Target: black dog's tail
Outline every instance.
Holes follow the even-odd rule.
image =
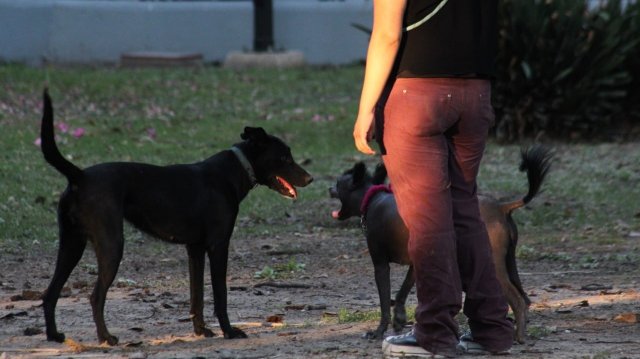
[[[505,203],[501,205],[501,210],[507,214],[518,208],[522,207],[530,202],[539,192],[543,182],[550,169],[553,155],[551,149],[538,145],[537,145],[521,151],[522,161],[519,170],[523,172],[526,171],[529,185],[528,193],[521,199],[516,201]]]
[[[55,142],[55,138],[53,122],[53,108],[51,99],[46,88],[45,87],[43,98],[44,96],[43,115],[41,126],[41,131],[40,135],[41,139],[41,149],[45,159],[49,163],[67,178],[70,183],[76,183],[82,175],[82,170],[66,159],[60,152]]]

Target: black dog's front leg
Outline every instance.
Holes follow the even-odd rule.
[[[204,278],[205,256],[205,249],[201,246],[187,245],[187,249],[189,260],[190,290],[190,306],[191,304],[190,314],[194,328],[195,335],[203,335],[206,337],[212,337],[216,335],[209,329],[206,327],[203,316],[203,294]]]
[[[405,306],[407,297],[411,290],[414,285],[415,281],[413,269],[413,266],[410,265],[400,289],[396,295],[394,309],[393,328],[396,333],[400,332],[407,323],[406,308]]]
[[[390,273],[390,267],[388,262],[382,263],[374,263],[375,279],[378,290],[381,312],[381,319],[378,328],[374,331],[367,332],[366,337],[368,339],[377,339],[382,338],[391,320],[391,314],[390,310],[391,304]]]
[[[229,339],[242,338],[247,338],[247,335],[241,330],[231,326],[227,312],[227,292],[226,279],[228,252],[228,245],[216,247],[215,249],[208,252],[210,261],[212,281],[214,301],[214,309],[225,338]]]

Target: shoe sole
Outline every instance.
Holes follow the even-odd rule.
[[[510,350],[503,351],[494,353],[482,348],[476,347],[477,344],[473,343],[473,347],[466,346],[466,347],[462,345],[458,345],[457,348],[458,353],[462,354],[471,355],[485,356],[490,355],[494,356],[507,355],[511,354]]]
[[[429,358],[444,359],[445,357],[441,355],[435,354],[430,353],[421,347],[417,346],[405,346],[395,345],[390,343],[384,340],[382,344],[383,357],[388,359],[401,358]]]

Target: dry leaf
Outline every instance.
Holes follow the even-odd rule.
[[[614,321],[624,323],[628,323],[632,324],[634,323],[638,323],[640,316],[638,313],[623,313],[614,317]]]

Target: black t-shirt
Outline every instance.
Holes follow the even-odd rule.
[[[404,33],[396,64],[397,77],[455,77],[460,76],[489,77],[494,75],[494,63],[497,50],[497,0],[449,0],[429,21],[414,29]],[[404,27],[419,21],[436,8],[441,0],[408,0],[404,18]]]

